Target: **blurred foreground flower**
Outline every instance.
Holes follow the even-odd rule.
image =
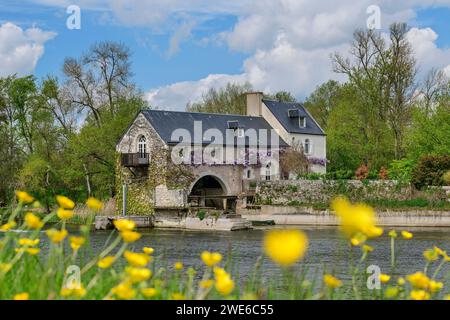
[[[211,267],[221,262],[222,258],[222,255],[219,253],[212,253],[207,251],[203,251],[205,252],[202,252],[201,257],[202,261],[204,262],[206,266]]]
[[[347,198],[343,197],[337,197],[332,202],[331,206],[340,222],[340,229],[350,239],[357,237],[359,237],[359,243],[362,239],[361,234],[370,238],[379,236],[383,233],[382,229],[376,226],[376,221],[375,214],[372,208],[364,204],[356,204],[354,205],[349,202]]]
[[[64,196],[58,195],[56,198],[57,201],[59,206],[64,209],[71,210],[75,207],[75,203],[70,199]]]
[[[91,197],[86,201],[86,205],[89,206],[87,207],[96,212],[102,210],[103,206],[104,206],[102,202],[95,198]]]
[[[288,266],[292,265],[304,257],[308,244],[308,238],[304,233],[298,230],[276,230],[267,232],[264,241],[264,250],[267,256],[277,263],[282,266]]]
[[[20,202],[24,204],[28,204],[33,202],[34,201],[34,197],[33,197],[26,192],[24,191],[15,191],[15,193],[19,201]]]

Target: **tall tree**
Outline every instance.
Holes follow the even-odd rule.
[[[380,118],[387,121],[394,137],[395,145],[395,158],[400,159],[403,155],[403,141],[405,129],[409,124],[411,117],[412,100],[415,89],[416,64],[411,46],[406,36],[408,30],[405,23],[395,23],[390,26],[390,32],[389,43],[386,42],[380,33],[372,30],[359,30],[354,33],[354,41],[350,52],[353,59],[346,59],[339,54],[335,54],[333,58],[335,72],[347,75],[351,83],[355,85],[370,108],[374,109]]]
[[[340,97],[341,86],[338,82],[333,80],[329,80],[316,88],[316,90],[306,99],[305,106],[307,109],[318,122],[323,129],[326,129],[328,126],[328,119],[332,110],[336,107]]]

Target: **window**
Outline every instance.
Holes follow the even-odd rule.
[[[266,181],[270,181],[271,179],[271,165],[270,163],[266,166],[265,175],[265,179]]]
[[[311,143],[309,139],[306,139],[304,145],[304,150],[305,154],[310,154],[311,152]]]
[[[179,157],[182,158],[184,157],[184,149],[183,148],[179,150]]]
[[[138,144],[138,152],[139,158],[147,158],[147,145],[145,136],[141,136],[139,139]]]
[[[299,117],[299,126],[302,128],[306,128],[306,117]]]
[[[250,179],[251,177],[251,169],[248,169],[247,172],[247,179]]]

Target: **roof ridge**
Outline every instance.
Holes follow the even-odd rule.
[[[261,116],[253,116],[236,114],[220,113],[203,112],[199,112],[179,111],[165,110],[147,109],[143,109],[142,112],[147,111],[167,112],[176,113],[196,114],[206,115],[223,116],[235,116],[239,117],[256,118],[264,118]]]

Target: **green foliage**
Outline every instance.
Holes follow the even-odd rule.
[[[450,170],[450,155],[444,155],[440,156],[425,156],[420,159],[418,164],[415,168],[412,173],[412,182],[417,189],[422,189],[426,186],[439,186],[443,185],[443,176],[446,171]]]
[[[186,108],[189,111],[193,112],[216,113],[246,115],[246,93],[252,91],[252,86],[248,83],[241,85],[232,83],[228,83],[224,88],[218,90],[214,88],[209,89],[209,91],[203,95],[202,101],[197,103],[188,104]]]
[[[416,163],[412,160],[406,159],[402,159],[400,160],[393,160],[390,164],[388,170],[388,175],[390,179],[401,181],[405,181],[406,182],[411,180],[411,177],[412,171]]]
[[[197,217],[201,220],[199,221],[203,221],[205,219],[206,215],[206,211],[204,210],[199,210],[197,214]]]

